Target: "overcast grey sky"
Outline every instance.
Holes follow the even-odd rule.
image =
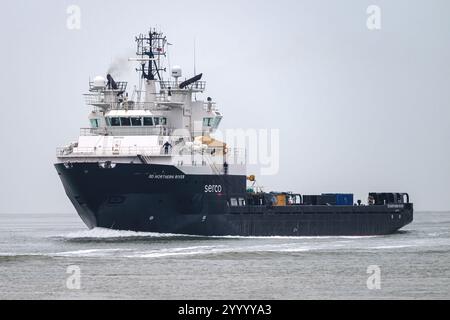
[[[353,192],[365,201],[368,191],[408,191],[418,210],[448,210],[450,198],[450,34],[450,1],[367,1],[363,0],[293,1],[151,1],[4,1],[0,28],[2,47],[0,54],[2,99],[0,189],[1,196],[0,213],[51,212],[76,213],[65,195],[54,168],[55,148],[77,138],[79,128],[87,126],[88,107],[84,105],[81,94],[87,90],[89,77],[105,73],[111,61],[118,57],[127,57],[134,49],[134,36],[156,25],[162,28],[173,45],[170,54],[171,63],[181,65],[186,76],[193,73],[193,38],[197,43],[197,71],[203,72],[208,84],[207,94],[218,102],[224,115],[223,128],[280,128],[281,159],[279,175],[261,177],[259,182],[270,190],[290,190],[305,193],[328,192]],[[381,30],[371,31],[366,27],[366,8],[373,3],[381,8]],[[81,9],[81,30],[70,30],[66,28],[67,5],[77,4]]]

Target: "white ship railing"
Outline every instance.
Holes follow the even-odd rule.
[[[113,89],[109,87],[106,87],[102,90],[105,91],[122,92],[126,91],[127,86],[128,82],[122,81],[115,81],[115,83],[117,87],[117,89]],[[95,85],[95,82],[93,81],[89,81],[89,90],[92,91],[98,91],[98,89]]]
[[[129,126],[131,127],[113,127],[91,128],[80,128],[80,136],[105,135],[125,136],[132,135],[152,135],[167,136],[174,132],[172,128],[162,126],[158,127],[135,127]]]
[[[176,82],[174,81],[159,81],[161,89],[165,90],[169,90],[169,89],[173,91],[179,90],[183,90],[185,89],[180,89],[179,86],[183,81]],[[194,91],[204,91],[206,87],[206,81],[197,81],[185,87],[187,89]]]
[[[169,101],[166,96],[159,94],[155,94],[155,102],[144,102],[124,101],[120,102],[118,101],[110,102],[112,101],[107,102],[103,97],[97,94],[84,94],[85,104],[104,109],[113,110],[147,110],[152,111],[169,110],[171,106],[178,106],[184,104],[181,102],[177,102]]]
[[[218,108],[216,104],[217,103],[211,102],[205,102],[203,106],[204,111],[210,112],[212,111],[216,111],[216,112],[220,110]]]
[[[110,103],[107,103],[105,98],[103,94],[94,93],[90,94],[92,93],[88,94],[84,94],[83,96],[84,96],[85,103],[89,105],[107,105]]]
[[[57,156],[81,156],[85,155],[98,156],[106,156],[104,155],[112,156],[116,155],[125,156],[148,155],[166,155],[162,147],[141,147],[133,146],[131,147],[112,147],[105,149],[100,148],[96,147],[75,147],[71,148],[65,147],[61,148],[57,148]]]
[[[70,147],[65,147],[57,148],[56,155],[59,158],[107,157],[135,157],[139,155],[149,157],[173,157],[176,162],[181,165],[207,165],[214,166],[216,170],[221,170],[224,160],[229,164],[246,164],[246,153],[245,149],[235,148],[228,148],[225,157],[221,152],[221,148],[209,148],[199,151],[179,152],[179,150],[174,151],[170,149],[166,152],[163,146],[145,147],[131,146],[133,147],[110,147],[106,149],[95,147]]]

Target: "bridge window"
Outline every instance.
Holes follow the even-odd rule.
[[[230,205],[234,207],[237,206],[238,206],[238,202],[236,198],[230,198]]]
[[[91,127],[94,128],[98,128],[99,126],[98,119],[90,119]]]
[[[126,117],[120,117],[121,126],[131,126],[131,123],[130,118]]]
[[[160,124],[163,125],[167,125],[167,121],[166,117],[161,117],[160,120]]]
[[[203,126],[207,127],[211,127],[213,122],[213,118],[203,118]]]
[[[214,119],[213,117],[212,126],[215,128],[217,128],[219,125],[222,119],[221,117],[215,117]]]
[[[142,118],[140,117],[133,117],[132,116],[131,121],[132,126],[142,126]]]
[[[143,120],[144,126],[153,126],[153,121],[152,117],[144,117]]]
[[[110,120],[110,125],[113,126],[120,126],[120,119],[117,117],[111,117]]]
[[[157,116],[156,118],[155,116],[154,121],[155,126],[159,125],[160,123],[159,119],[160,120]]]

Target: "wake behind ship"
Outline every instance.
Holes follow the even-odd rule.
[[[136,37],[136,57],[129,60],[139,65],[140,83],[129,98],[127,91],[127,82],[117,81],[109,74],[105,77],[97,76],[89,84],[89,93],[85,94],[86,103],[93,108],[89,116],[90,128],[82,128],[78,140],[58,150],[56,168],[67,194],[84,223],[90,228],[99,227],[124,230],[197,235],[286,236],[353,235],[375,235],[392,233],[413,221],[413,206],[407,193],[369,193],[368,204],[354,203],[353,194],[330,193],[314,195],[297,194],[289,192],[265,192],[255,187],[254,176],[247,177],[245,150],[232,148],[212,137],[221,122],[222,115],[214,101],[209,97],[204,101],[195,97],[204,92],[206,83],[202,79],[202,73],[181,81],[182,71],[177,65],[171,68],[171,78],[165,79],[166,70],[163,64],[168,46],[166,37],[160,31],[152,30]],[[254,183],[248,189],[247,183]]]

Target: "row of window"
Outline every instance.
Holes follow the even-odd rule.
[[[167,125],[167,118],[165,117],[106,117],[106,120],[107,126],[111,126],[115,127],[120,126],[131,126],[135,127],[146,126],[150,126]]]
[[[163,126],[167,125],[167,117],[106,117],[107,126],[111,126],[115,127],[122,126],[131,126],[135,127],[146,126],[154,126],[163,125]],[[203,126],[210,127],[216,127],[220,121],[220,118],[203,118]],[[98,119],[91,119],[91,126],[95,128],[99,127]]]

